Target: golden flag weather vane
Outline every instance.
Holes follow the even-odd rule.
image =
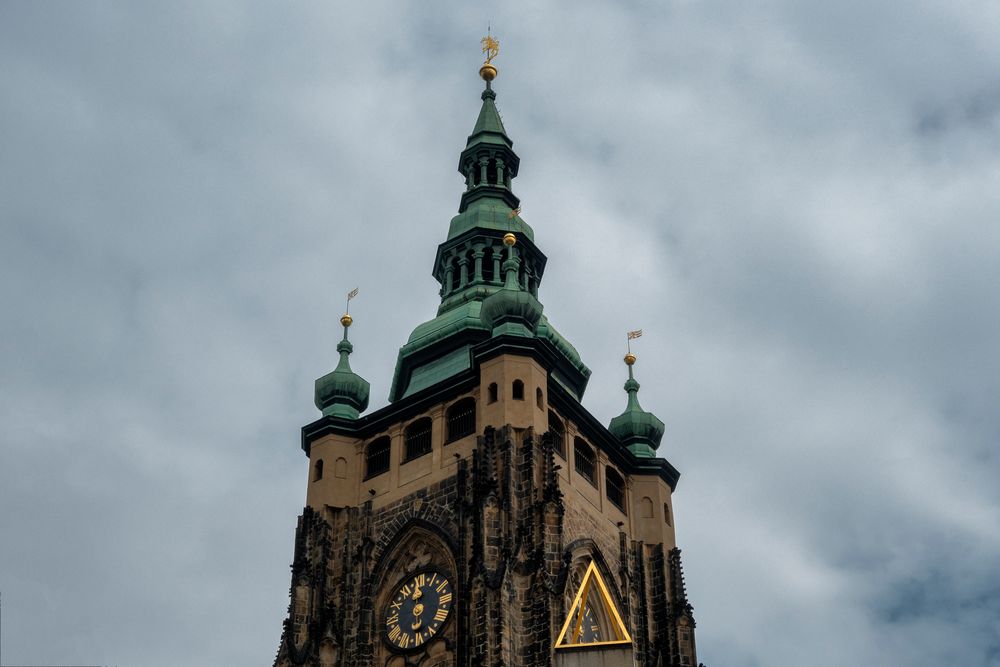
[[[356,287],[347,293],[347,313],[351,312],[351,300],[358,295],[358,288]]]
[[[626,363],[630,365],[633,363],[635,359],[631,352],[630,345],[632,340],[639,338],[643,335],[642,329],[635,329],[627,332],[627,348]],[[631,357],[631,363],[629,360]]]

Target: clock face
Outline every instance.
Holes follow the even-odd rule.
[[[446,621],[453,603],[453,593],[450,581],[438,571],[427,571],[410,576],[399,585],[385,610],[385,639],[394,648],[406,650],[421,646],[437,634]]]
[[[593,643],[601,641],[600,631],[600,627],[594,616],[592,609],[588,606],[586,606],[583,613],[581,627],[581,633],[579,639],[579,643]]]

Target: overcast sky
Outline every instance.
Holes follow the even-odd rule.
[[[522,162],[514,190],[549,262],[539,294],[547,315],[594,369],[584,404],[605,423],[624,408],[624,332],[640,326],[647,333],[635,346],[641,403],[668,424],[660,452],[682,472],[674,504],[702,660],[712,667],[877,665],[996,667],[1000,662],[1000,9],[995,0],[840,0],[836,2],[703,0],[615,3],[186,3],[0,2],[0,557],[4,664],[270,665],[286,610],[295,520],[303,505],[307,470],[298,429],[316,418],[312,381],[334,367],[344,293],[356,286],[353,367],[372,384],[372,410],[385,405],[398,348],[439,303],[431,264],[464,188],[456,163],[480,108],[479,41],[490,21],[501,43],[497,102]]]

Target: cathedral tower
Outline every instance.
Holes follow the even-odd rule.
[[[345,314],[337,368],[316,381],[315,401],[323,416],[302,429],[302,448],[310,461],[305,506],[296,529],[289,608],[275,662],[276,667],[390,666],[399,667],[586,665],[696,666],[694,624],[674,536],[672,498],[680,473],[656,452],[664,432],[664,423],[639,406],[632,354],[627,355],[626,410],[605,427],[580,404],[591,372],[575,349],[551,324],[537,295],[547,262],[511,188],[520,164],[495,105],[496,41],[486,38],[481,110],[457,165],[466,185],[458,209],[436,254],[433,275],[440,284],[441,303],[434,318],[416,327],[400,350],[386,407],[365,415],[370,384],[351,370],[350,316]]]

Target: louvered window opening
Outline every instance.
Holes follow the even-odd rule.
[[[586,443],[579,439],[575,442],[574,453],[574,463],[576,471],[588,479],[591,483],[596,485],[595,480],[595,466],[594,453]]]
[[[625,512],[624,491],[624,480],[616,470],[608,468],[605,475],[606,493],[608,499],[623,512]]]
[[[427,420],[422,420],[408,429],[406,436],[406,461],[412,460],[431,452],[432,447],[431,438],[431,422],[428,418]]]
[[[371,478],[384,473],[388,471],[390,466],[390,455],[391,443],[390,439],[386,437],[370,443],[366,451],[366,479]]]
[[[447,422],[448,440],[446,441],[451,442],[475,433],[476,427],[476,406],[474,401],[468,400],[461,403],[453,407],[449,412]]]
[[[548,425],[553,441],[554,450],[560,457],[565,458],[565,428],[561,420],[550,410],[548,414]]]

